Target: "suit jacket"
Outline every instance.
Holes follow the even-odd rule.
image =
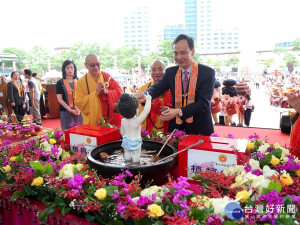
[[[181,130],[183,126],[187,134],[198,134],[209,136],[214,132],[212,119],[211,114],[211,108],[210,103],[213,93],[214,89],[215,77],[215,71],[211,68],[202,64],[198,64],[198,75],[196,87],[195,92],[195,101],[185,107],[181,108],[183,113],[182,120],[184,120],[193,115],[193,123],[185,123],[181,125],[176,124],[176,118],[172,119],[169,124],[169,132],[172,132],[175,128]],[[153,99],[157,98],[169,89],[171,90],[172,98],[172,107],[175,108],[175,77],[179,67],[175,66],[167,69],[164,75],[160,81],[156,84],[148,88],[145,93],[148,91]]]
[[[19,97],[18,92],[18,90],[14,83],[12,81],[7,84],[7,86],[8,98],[10,103],[14,103],[13,102],[17,105],[22,105],[24,100],[25,100],[25,97],[24,88],[22,84],[23,96],[21,97]]]

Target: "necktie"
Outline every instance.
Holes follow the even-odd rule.
[[[187,92],[188,84],[189,79],[188,78],[188,74],[189,72],[188,71],[184,71],[183,87],[184,94],[188,93]]]

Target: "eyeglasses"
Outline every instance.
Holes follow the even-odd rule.
[[[89,65],[91,67],[96,67],[96,66],[100,68],[101,63],[100,65],[100,63],[95,63],[97,64],[86,64]]]

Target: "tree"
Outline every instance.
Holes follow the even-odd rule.
[[[297,52],[297,54],[300,50],[300,38],[299,37],[295,39],[292,44],[293,48],[292,46],[292,50]]]
[[[157,46],[157,54],[158,58],[159,58],[167,64],[170,63],[175,63],[173,53],[173,41],[171,40],[165,40]]]
[[[287,49],[283,47],[277,47],[272,51],[275,53],[279,54],[279,55],[287,52]]]
[[[50,54],[49,50],[43,47],[39,46],[35,46],[29,51],[28,64],[29,68],[32,72],[41,73],[43,74],[48,68],[48,60],[50,60]]]
[[[266,67],[270,67],[272,63],[273,65],[274,61],[274,58],[269,58],[271,59],[266,59],[266,62],[265,60],[264,64]]]
[[[118,67],[127,71],[127,73],[129,73],[131,69],[136,67],[138,62],[137,63],[138,57],[138,48],[134,47],[134,46],[129,49],[127,49],[124,45],[123,47],[117,48],[114,52],[117,58]]]
[[[239,57],[237,55],[233,55],[229,57],[228,60],[225,61],[225,66],[228,66],[237,67],[237,66],[239,63]]]
[[[6,48],[2,50],[4,51],[2,52],[6,53],[10,53],[15,54],[18,58],[16,62],[16,67],[19,69],[24,69],[25,65],[25,58],[28,57],[28,53],[25,50],[17,48]],[[5,66],[8,67],[12,67],[13,65],[12,61],[7,61],[6,63],[5,61]]]
[[[292,54],[287,54],[284,58],[285,63],[291,63],[294,67],[299,65],[298,64],[298,63],[296,59],[296,56]]]

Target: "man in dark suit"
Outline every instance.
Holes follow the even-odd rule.
[[[169,132],[173,131],[175,128],[184,131],[188,134],[199,134],[209,136],[214,132],[210,108],[210,101],[213,94],[215,79],[215,71],[210,67],[196,63],[193,59],[195,52],[194,43],[193,39],[181,33],[173,42],[174,58],[178,65],[167,69],[162,79],[155,85],[148,88],[145,92],[149,92],[153,99],[157,98],[169,89],[171,90],[172,98],[172,108],[164,107],[162,108],[161,119],[165,121],[170,121],[169,126]],[[139,102],[145,102],[145,93],[138,91],[135,96]]]

